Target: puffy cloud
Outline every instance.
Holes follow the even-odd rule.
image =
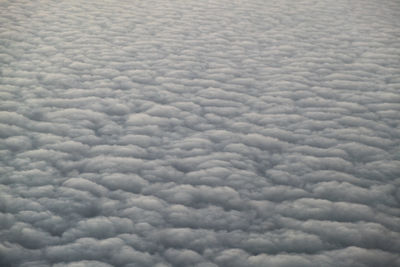
[[[0,218],[0,266],[126,266],[198,266],[400,266],[399,161],[400,48],[398,44],[400,8],[396,1],[274,1],[186,1],[184,5],[178,1],[27,1],[3,1],[0,5]]]

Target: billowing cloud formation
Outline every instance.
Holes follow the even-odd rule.
[[[399,168],[400,122],[400,6],[397,1],[311,1],[226,1],[113,1],[17,1],[0,2],[0,59],[1,65],[0,158],[0,266],[55,266],[59,267],[104,266],[199,266],[400,266]]]

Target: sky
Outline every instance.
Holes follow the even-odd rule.
[[[6,267],[133,267],[187,267],[225,267],[400,266],[400,2],[396,0],[216,0],[212,1],[150,0],[1,0],[0,5],[0,265]]]

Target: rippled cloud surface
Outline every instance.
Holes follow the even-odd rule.
[[[299,0],[195,1],[162,0],[158,1],[120,0],[88,1],[6,0],[0,3],[0,266],[46,266],[109,266],[215,266],[400,266],[400,148],[400,1]]]

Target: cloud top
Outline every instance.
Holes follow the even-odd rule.
[[[0,5],[0,163],[0,266],[106,267],[111,266],[198,266],[400,266],[399,168],[400,32],[400,7],[396,1],[283,1],[141,1],[3,1]]]

